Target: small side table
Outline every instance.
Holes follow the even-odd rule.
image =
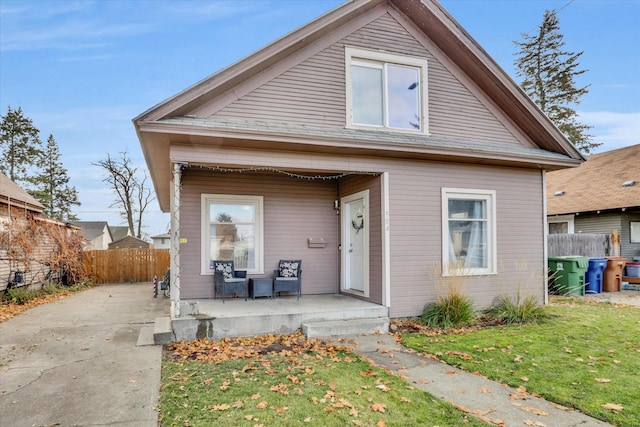
[[[270,278],[257,278],[253,279],[250,279],[249,284],[250,291],[250,296],[254,299],[257,297],[262,297],[264,296],[273,297],[273,280]]]

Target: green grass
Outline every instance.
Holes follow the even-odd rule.
[[[521,326],[515,325],[487,328],[461,334],[430,336],[419,334],[410,334],[403,336],[403,343],[413,349],[435,355],[443,361],[469,371],[476,372],[514,387],[524,386],[531,393],[537,393],[542,397],[564,406],[573,407],[590,416],[621,426],[630,427],[640,425],[640,313],[640,309],[609,304],[575,303],[576,299],[565,298],[547,307],[550,319],[541,323]],[[618,411],[605,408],[607,404],[622,405],[623,409]],[[467,354],[472,356],[472,360],[465,360],[455,354]]]
[[[297,426],[403,426],[417,425],[434,426],[484,426],[488,425],[464,413],[420,390],[412,387],[405,381],[371,365],[352,354],[341,352],[331,357],[316,354],[276,355],[210,362],[200,361],[163,361],[160,403],[161,426]]]

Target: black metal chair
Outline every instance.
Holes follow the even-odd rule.
[[[232,294],[244,294],[245,301],[247,300],[248,292],[248,280],[246,277],[246,271],[235,271],[233,261],[213,260],[210,267],[214,269],[214,298],[215,300],[220,293],[224,304],[225,300],[225,295]]]
[[[274,271],[273,297],[275,298],[277,293],[282,292],[296,292],[298,299],[300,299],[301,293],[301,279],[302,271],[301,266],[302,260],[280,260],[278,269]]]

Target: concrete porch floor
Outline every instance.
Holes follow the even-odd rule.
[[[298,300],[296,296],[284,296],[273,299],[266,297],[244,300],[244,298],[226,298],[224,304],[221,299],[191,299],[181,300],[181,315],[178,319],[173,314],[170,320],[171,337],[165,334],[163,339],[156,336],[156,344],[172,341],[189,340],[200,338],[218,339],[230,337],[261,335],[270,333],[279,334],[288,334],[300,329],[308,336],[323,336],[384,331],[388,329],[389,320],[387,307],[339,294],[304,295]]]

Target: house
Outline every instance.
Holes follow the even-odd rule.
[[[2,173],[0,173],[0,292],[10,287],[27,286],[40,286],[52,280],[66,280],[66,276],[60,267],[61,262],[69,261],[61,257],[61,246],[73,240],[70,236],[79,231],[78,227],[62,222],[48,218],[43,215],[44,207],[41,203]]]
[[[572,233],[611,234],[616,229],[620,236],[620,255],[630,259],[640,256],[640,167],[640,144],[630,146],[589,156],[586,162],[576,168],[554,171],[547,174],[547,208],[549,233]]]
[[[352,0],[155,106],[133,119],[161,210],[172,214],[171,296],[174,319],[184,315],[181,299],[213,299],[211,260],[230,259],[251,278],[270,277],[281,259],[303,259],[302,300],[311,295],[341,294],[385,307],[390,317],[418,316],[428,302],[435,302],[447,277],[457,276],[478,309],[490,306],[496,296],[517,293],[516,276],[539,277],[527,288],[541,303],[546,299],[545,172],[579,165],[585,159],[523,92],[438,2],[428,0]]]
[[[154,236],[150,236],[153,242],[154,249],[169,249],[170,247],[170,235],[169,233],[166,233],[158,235]]]
[[[107,249],[149,249],[150,243],[138,238],[131,236],[126,236],[109,244]]]
[[[113,242],[120,240],[128,236],[133,236],[132,232],[131,231],[128,226],[110,226],[110,230],[113,238]]]
[[[108,223],[104,221],[74,221],[71,223],[81,228],[81,233],[87,243],[84,248],[85,251],[94,250],[104,250],[108,249],[108,245],[114,240]]]

